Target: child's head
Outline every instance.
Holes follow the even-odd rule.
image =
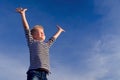
[[[32,28],[34,29],[31,29],[31,34],[33,38],[33,39],[43,41],[45,40],[44,28],[42,26],[38,25],[37,25]]]

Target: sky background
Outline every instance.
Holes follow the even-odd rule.
[[[54,45],[51,47],[50,52],[51,69],[51,73],[53,73],[48,76],[48,80],[119,80],[120,78],[120,0],[0,0],[0,39],[0,80],[26,80],[26,71],[28,70],[29,64],[29,53],[25,38],[22,24],[20,15],[14,10],[18,7],[28,8],[27,9],[26,16],[31,29],[36,24],[42,25],[45,29],[46,36],[46,40],[50,38],[57,30],[56,25],[60,25],[61,27],[65,29],[66,32],[61,34],[59,38],[55,41]]]

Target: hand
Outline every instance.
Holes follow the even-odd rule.
[[[58,25],[56,25],[59,31],[64,32],[66,31]]]
[[[28,10],[25,8],[16,8],[16,11],[21,14],[26,13],[24,12]]]

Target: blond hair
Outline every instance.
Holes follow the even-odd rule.
[[[43,26],[39,25],[35,25],[31,30],[31,34],[33,35],[37,30],[38,29],[43,29],[44,30]]]

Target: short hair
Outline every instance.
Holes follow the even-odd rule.
[[[35,25],[31,30],[31,35],[33,35],[37,30],[38,29],[43,29],[44,30],[43,26],[39,25]]]

